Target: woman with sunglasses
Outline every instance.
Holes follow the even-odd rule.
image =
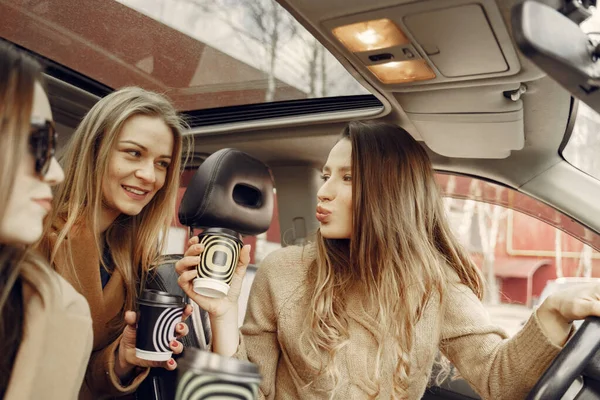
[[[72,136],[61,159],[67,179],[56,188],[54,205],[42,246],[53,267],[89,301],[93,321],[94,345],[80,399],[127,395],[135,391],[148,374],[149,367],[159,367],[174,371],[177,365],[174,359],[160,362],[138,359],[135,354],[136,299],[151,267],[160,258],[168,229],[175,213],[184,140],[181,121],[171,103],[161,95],[138,88],[123,88],[103,98],[90,110]],[[181,353],[184,345],[173,339],[171,348],[175,354]],[[188,333],[187,325],[179,323],[175,331],[180,337]],[[187,307],[184,318],[191,314],[191,306]]]
[[[89,308],[84,298],[28,247],[42,236],[44,216],[50,211],[52,196],[51,187],[61,182],[65,176],[54,157],[56,137],[48,98],[41,85],[42,77],[40,66],[35,60],[21,53],[5,42],[0,41],[0,281],[0,399],[76,399],[92,347],[92,324]]]

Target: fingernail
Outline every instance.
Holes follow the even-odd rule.
[[[183,330],[184,329],[184,325],[183,323],[179,323],[177,326],[178,331],[179,330]]]
[[[179,343],[178,341],[172,341],[171,344],[172,347],[178,347]]]
[[[175,365],[175,361],[172,359],[171,358],[168,362],[168,364],[172,366]]]

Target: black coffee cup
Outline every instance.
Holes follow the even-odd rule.
[[[208,228],[199,235],[198,234],[200,244],[204,245],[204,249],[200,256],[200,262],[197,267],[198,278],[195,278],[193,284],[195,292],[208,297],[220,298],[227,295],[234,272],[238,262],[241,250],[243,246],[243,242],[240,234],[232,230],[223,228]]]
[[[178,376],[175,400],[198,400],[218,398],[231,398],[243,400],[254,400],[258,398],[258,390],[261,379],[257,365],[249,362],[221,356],[217,354],[193,348],[186,348],[183,358],[178,360]]]
[[[172,351],[170,348],[170,342],[176,338],[176,325],[181,322],[185,304],[183,297],[160,291],[151,289],[145,289],[138,300],[139,310],[139,316],[136,333],[136,356],[142,359],[154,361],[166,361],[170,359],[172,355]]]

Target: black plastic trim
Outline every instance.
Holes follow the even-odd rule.
[[[113,89],[74,71],[74,70],[53,62],[51,60],[45,59],[45,61],[41,61],[46,74],[62,81],[68,83],[89,93],[102,98],[113,92]]]
[[[183,114],[191,128],[240,122],[306,115],[332,112],[349,111],[380,107],[383,108],[383,104],[373,95],[354,95],[312,99],[307,99],[284,101],[269,103],[244,105],[189,111],[184,112]]]
[[[571,95],[569,115],[567,124],[564,135],[558,150],[559,154],[565,161],[570,162],[564,157],[563,153],[571,138],[576,123],[577,117],[577,113],[579,104],[579,100]]]

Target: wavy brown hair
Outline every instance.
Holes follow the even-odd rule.
[[[95,234],[95,244],[102,263],[103,242],[108,246],[114,262],[114,267],[122,276],[127,287],[125,305],[113,321],[117,326],[123,326],[122,315],[125,310],[134,310],[138,293],[147,273],[162,253],[168,229],[174,217],[181,170],[184,163],[182,158],[190,149],[188,139],[183,136],[184,123],[168,99],[159,94],[136,87],[127,87],[114,92],[99,101],[88,113],[75,131],[60,160],[65,172],[65,181],[56,187],[52,212],[47,221],[46,234],[57,231],[57,238],[50,252],[50,262],[53,263],[61,246],[65,246],[68,266],[72,275],[77,277],[77,269],[73,262],[71,243],[65,239],[70,231],[81,224]],[[161,118],[172,132],[174,140],[172,160],[168,168],[164,185],[138,215],[130,216],[122,214],[111,224],[102,237],[99,233],[99,216],[103,205],[102,180],[108,170],[110,156],[125,122],[137,114]]]
[[[328,356],[328,363],[321,367],[320,374],[328,374],[339,387],[339,368],[336,356],[349,340],[347,304],[345,294],[351,289],[358,289],[365,299],[365,309],[372,310],[379,331],[375,371],[375,379],[381,378],[381,361],[385,343],[395,343],[398,359],[394,376],[394,397],[406,398],[408,393],[413,337],[416,325],[430,301],[442,302],[448,279],[448,268],[454,269],[463,283],[481,298],[483,294],[483,282],[478,270],[452,233],[446,218],[432,165],[426,152],[404,129],[394,125],[382,123],[351,122],[344,130],[340,140],[350,140],[352,147],[352,208],[353,227],[351,239],[326,239],[317,231],[316,246],[316,258],[309,269],[310,295],[311,302],[304,336],[314,351],[323,352]]]
[[[17,176],[17,169],[20,161],[19,156],[23,154],[27,148],[29,135],[35,82],[42,82],[41,66],[33,58],[19,51],[13,46],[0,39],[0,208],[0,222],[4,218]],[[41,260],[25,247],[14,244],[0,243],[0,355],[0,399],[3,397],[9,381],[13,364],[22,338],[24,311],[23,306],[22,285],[20,273],[27,263],[43,264]]]

